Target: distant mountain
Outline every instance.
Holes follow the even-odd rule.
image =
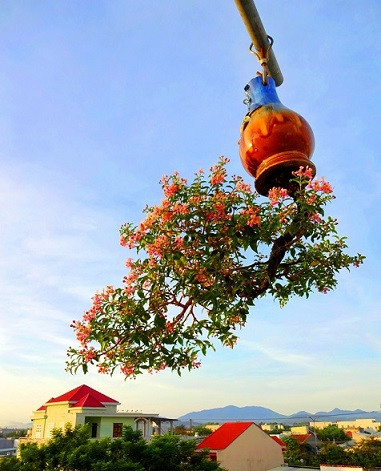
[[[281,414],[270,409],[258,406],[251,406],[239,407],[232,405],[220,408],[208,409],[188,413],[178,418],[179,422],[186,422],[190,420],[197,423],[213,422],[240,421],[253,421],[258,423],[271,422],[276,422],[290,425],[315,421],[324,421],[351,420],[363,418],[373,418],[379,421],[381,420],[381,412],[368,412],[358,409],[353,411],[349,410],[343,410],[336,408],[328,412],[321,411],[314,413],[304,411],[300,411],[290,415]]]
[[[264,421],[262,420],[272,421],[287,418],[287,416],[277,413],[270,409],[258,406],[251,406],[239,407],[232,405],[230,405],[225,407],[192,412],[182,416],[177,420],[184,421],[190,420],[203,422],[204,421],[219,422],[239,420],[258,421]]]
[[[25,423],[19,422],[9,422],[3,426],[0,426],[0,429],[27,429],[32,428],[32,422]]]

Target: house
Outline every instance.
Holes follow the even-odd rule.
[[[215,431],[197,445],[197,449],[208,449],[210,459],[218,462],[228,471],[266,471],[276,467],[281,466],[284,462],[281,446],[268,435],[257,425],[253,422],[230,422],[222,425]]]
[[[371,431],[377,431],[381,426],[381,422],[377,422],[375,419],[369,418],[371,419],[357,419],[350,421],[337,421],[336,425],[340,428],[347,429],[353,428],[370,430]]]
[[[291,429],[291,434],[308,434],[310,431],[310,427],[307,425],[301,425],[297,426],[292,426]]]
[[[86,424],[90,424],[91,438],[100,439],[106,437],[121,437],[123,426],[128,425],[135,430],[140,430],[144,438],[148,439],[154,434],[161,434],[163,422],[168,422],[172,430],[174,419],[159,417],[159,414],[145,413],[135,411],[117,412],[118,401],[105,395],[86,385],[82,385],[61,395],[51,398],[34,412],[32,418],[32,431],[29,438],[20,440],[20,443],[28,441],[42,442],[48,440],[51,436],[52,430],[56,428],[63,428],[68,423],[73,426]]]
[[[283,453],[287,450],[287,446],[285,442],[282,441],[279,437],[280,436],[274,435],[270,435],[270,436],[274,441],[280,445]]]
[[[296,440],[300,446],[301,445],[307,444],[310,445],[316,448],[317,444],[317,439],[315,434],[310,433],[306,433],[304,434],[291,434],[290,437]]]

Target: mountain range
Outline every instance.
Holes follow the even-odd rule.
[[[275,422],[289,425],[317,421],[326,421],[351,420],[363,418],[371,418],[377,421],[381,421],[381,412],[372,411],[368,412],[358,409],[354,410],[344,410],[337,408],[330,411],[320,411],[313,413],[306,411],[301,411],[288,415],[281,414],[270,409],[258,406],[249,406],[239,407],[232,405],[228,405],[227,407],[208,409],[188,413],[178,418],[179,422],[185,422],[190,421],[202,423],[211,422],[217,423],[229,421],[253,421],[257,423]]]

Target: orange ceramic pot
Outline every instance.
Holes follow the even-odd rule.
[[[305,119],[297,113],[287,108],[280,102],[276,92],[274,80],[269,76],[267,85],[262,84],[262,77],[258,76],[250,81],[245,88],[249,110],[242,123],[239,144],[240,155],[242,163],[247,172],[254,177],[256,190],[262,195],[267,196],[269,190],[275,186],[285,188],[292,192],[292,171],[298,170],[300,166],[309,166],[315,175],[316,169],[310,158],[314,149],[314,136],[311,128]]]

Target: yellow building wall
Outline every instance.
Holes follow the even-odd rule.
[[[45,425],[46,421],[44,417],[40,417],[42,418],[33,418],[32,428],[31,437],[33,439],[42,439],[45,432]]]
[[[262,424],[259,426],[263,429],[261,430],[270,431],[277,429],[283,430],[284,428],[283,424]]]
[[[68,404],[56,404],[47,406],[46,415],[47,416],[46,423],[45,432],[43,438],[51,438],[51,433],[54,428],[58,428],[63,429],[68,422],[70,425],[75,426],[75,414],[70,414]]]
[[[47,406],[45,411],[35,411],[31,421],[33,422],[31,439],[41,439],[50,438],[53,428],[64,428],[65,424],[70,423],[73,427],[75,424],[75,414],[71,414],[68,407],[68,404],[53,404]]]
[[[373,419],[355,419],[357,420],[349,421],[338,421],[336,425],[340,428],[344,428],[344,429],[357,427],[366,428],[372,428],[376,430],[381,424],[381,422],[377,422]]]
[[[305,434],[309,433],[309,426],[307,425],[303,425],[301,426],[295,426],[291,427],[291,433],[294,434]]]
[[[276,443],[273,439],[263,432],[257,425],[252,425],[244,432],[224,450],[217,450],[217,461],[225,468],[230,471],[266,471],[284,464],[283,454],[280,445]]]

